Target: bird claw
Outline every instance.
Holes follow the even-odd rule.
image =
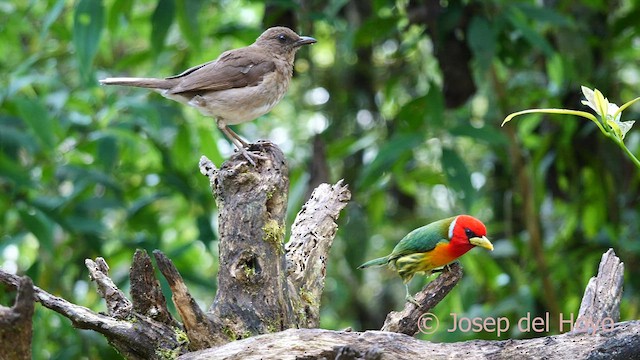
[[[255,167],[256,167],[256,161],[254,160],[266,160],[269,158],[260,154],[262,149],[256,148],[252,148],[252,144],[248,144],[248,146],[246,147],[237,147],[237,151],[238,151],[246,158],[249,163]]]
[[[405,300],[415,305],[419,308],[423,307],[422,306],[413,296],[409,295],[408,294],[405,298]]]

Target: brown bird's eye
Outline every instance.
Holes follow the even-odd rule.
[[[281,33],[278,37],[278,39],[281,43],[285,43],[288,39],[286,35],[282,34]]]

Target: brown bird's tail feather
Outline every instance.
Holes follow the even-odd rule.
[[[105,85],[116,85],[138,87],[144,88],[159,89],[168,89],[172,87],[176,83],[173,81],[168,79],[148,78],[121,77],[120,77],[114,78],[108,78],[100,80],[100,84]]]

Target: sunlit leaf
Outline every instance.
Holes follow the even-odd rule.
[[[590,120],[600,125],[597,119],[594,115],[587,112],[574,110],[562,109],[546,108],[548,109],[530,109],[516,112],[509,115],[502,122],[501,126],[503,126],[508,122],[514,119],[515,117],[526,114],[537,113],[557,114],[572,115],[579,116]]]

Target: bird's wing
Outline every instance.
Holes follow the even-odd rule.
[[[200,65],[191,68],[178,75],[169,78],[182,80],[167,93],[172,94],[176,94],[188,92],[217,91],[235,88],[258,85],[263,79],[265,75],[275,70],[276,66],[273,59],[259,52],[253,51],[247,52],[247,48],[225,52],[216,60]]]
[[[449,241],[436,225],[440,225],[433,223],[414,230],[405,236],[396,246],[389,257],[390,259],[396,259],[403,256],[415,253],[421,253],[433,250],[437,244],[442,242],[446,243]]]

